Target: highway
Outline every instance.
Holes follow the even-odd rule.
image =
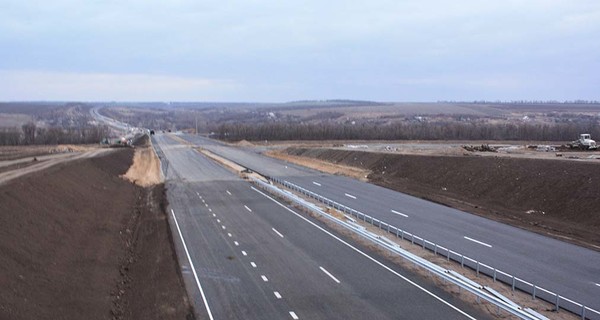
[[[184,139],[264,175],[283,179],[335,201],[386,222],[457,252],[478,260],[486,264],[569,298],[600,311],[600,253],[581,247],[444,206],[374,185],[346,177],[327,174],[261,155],[253,148],[232,147],[204,137],[191,135],[180,135]]]
[[[316,220],[294,210],[256,189],[250,184],[193,149],[166,135],[155,135],[152,140],[161,158],[166,181],[172,232],[185,283],[199,319],[456,319],[491,318],[457,298],[436,287],[431,281],[392,264],[380,256],[349,239],[335,234]]]

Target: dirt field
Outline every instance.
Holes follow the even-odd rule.
[[[600,217],[597,212],[600,205],[599,186],[600,164],[587,162],[493,157],[400,155],[359,151],[351,151],[322,148],[288,148],[282,152],[287,155],[315,159],[371,171],[367,178],[373,183],[426,199],[544,234],[579,244],[600,251]]]
[[[163,208],[166,200],[163,185],[146,188],[138,187],[119,177],[129,169],[133,155],[133,149],[120,149],[105,155],[63,163],[10,181],[0,187],[0,287],[0,319],[193,319],[193,313],[189,305],[170,238],[170,231]]]

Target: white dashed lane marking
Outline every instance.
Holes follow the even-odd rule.
[[[464,239],[474,242],[487,247],[491,248],[492,246],[492,245],[485,243],[481,241],[476,240],[472,238],[470,238],[466,236],[464,236]]]

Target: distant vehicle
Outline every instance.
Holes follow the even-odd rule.
[[[154,130],[150,130],[150,135],[154,135],[155,133],[155,131]]]
[[[593,150],[597,149],[597,145],[595,141],[591,139],[591,135],[586,133],[584,134],[580,134],[580,138],[568,144],[568,146],[572,149],[578,148],[582,150]]]

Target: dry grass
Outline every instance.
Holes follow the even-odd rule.
[[[266,155],[278,159],[314,169],[323,172],[338,175],[344,175],[363,181],[368,181],[367,177],[372,171],[360,169],[354,167],[339,165],[316,159],[289,155],[279,150],[271,150],[264,153]]]
[[[163,179],[160,168],[160,161],[157,156],[152,147],[138,147],[135,151],[133,163],[126,173],[121,177],[143,187],[148,187],[162,183]]]

